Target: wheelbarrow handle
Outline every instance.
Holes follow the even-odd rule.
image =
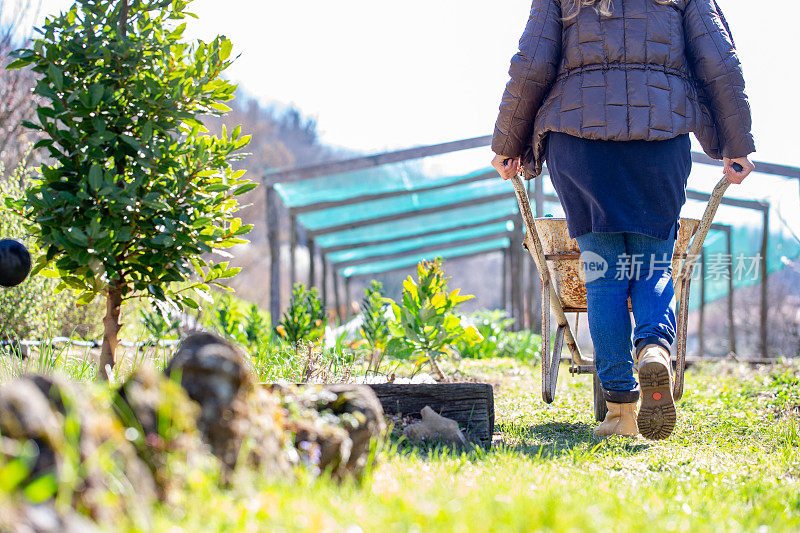
[[[687,253],[687,258],[682,269],[681,276],[690,275],[689,270],[689,265],[693,266],[700,254],[706,237],[710,229],[717,210],[726,191],[731,183],[725,175],[716,185],[707,204],[698,228]],[[738,163],[734,163],[734,169],[738,172],[742,167]]]

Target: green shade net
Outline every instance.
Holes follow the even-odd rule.
[[[506,233],[514,229],[514,224],[511,220],[463,229],[441,234],[390,241],[382,244],[367,246],[334,252],[327,254],[327,258],[333,263],[337,263],[353,261],[399,253],[412,250],[426,246],[443,245],[465,240],[478,238],[500,233]]]
[[[471,200],[478,200],[484,198],[506,196],[515,201],[514,191],[511,183],[497,177],[430,191],[426,191],[325,209],[298,215],[297,219],[307,230],[316,231],[351,223],[365,222],[379,217],[407,213],[411,215],[416,211],[439,208],[444,209],[449,205]],[[403,221],[397,224],[407,223]]]
[[[508,198],[471,206],[412,216],[399,221],[382,222],[375,224],[366,224],[360,227],[317,236],[315,240],[316,244],[322,248],[329,248],[341,246],[354,246],[366,242],[385,241],[408,238],[435,231],[457,230],[465,225],[471,225],[489,221],[504,217],[511,217],[517,214],[519,209],[516,199],[512,194]]]
[[[293,182],[275,184],[275,188],[285,205],[290,208],[304,207],[318,203],[351,200],[362,196],[403,191],[412,192],[475,179],[482,176],[489,177],[497,173],[492,169],[487,167],[465,175],[438,177],[430,177],[418,169],[406,164],[393,164],[369,169],[343,173]]]
[[[729,256],[726,246],[726,238],[724,232],[711,230],[704,244],[706,266],[705,273],[705,298],[707,303],[727,297],[729,290],[729,263],[733,268],[733,286],[735,291],[761,282],[760,267],[761,229],[753,227],[732,227],[732,252]],[[767,271],[769,275],[786,267],[784,259],[794,260],[800,257],[800,243],[791,236],[774,231],[768,237]],[[699,308],[701,298],[700,283],[701,268],[699,261],[694,270],[690,296],[690,309]]]
[[[502,250],[510,246],[510,238],[501,238],[480,243],[462,246],[436,252],[429,252],[411,255],[396,259],[380,261],[343,268],[339,272],[343,277],[348,278],[355,276],[373,274],[410,267],[415,265],[424,259],[432,259],[439,256],[444,259]]]

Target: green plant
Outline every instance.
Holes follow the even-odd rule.
[[[52,296],[57,283],[53,280],[35,274],[15,288],[0,290],[0,339],[27,339],[32,338],[43,339],[58,322],[61,317],[74,302],[69,298]],[[10,175],[6,175],[3,163],[0,160],[0,196],[18,200],[24,196],[24,189],[30,178],[30,171],[23,161]],[[13,238],[19,240],[35,253],[35,243],[24,226],[24,221],[10,210],[0,208],[0,238]]]
[[[287,310],[283,313],[281,322],[276,328],[277,333],[283,338],[295,346],[301,340],[314,342],[320,340],[324,336],[325,320],[325,315],[315,286],[308,290],[302,283],[296,283],[293,289],[291,299]]]
[[[242,336],[241,314],[236,303],[227,295],[223,295],[219,300],[214,302],[213,311],[211,315],[211,326],[219,333],[235,341],[239,341]]]
[[[480,334],[474,326],[464,327],[455,311],[459,304],[474,297],[470,295],[460,295],[460,288],[449,292],[447,284],[450,278],[444,276],[441,258],[437,258],[433,261],[421,261],[417,267],[418,281],[414,281],[410,275],[403,283],[402,307],[387,297],[385,301],[392,306],[395,320],[388,325],[393,336],[387,346],[387,351],[398,357],[412,357],[418,367],[428,361],[440,379],[445,378],[437,363],[437,358],[448,352],[453,344],[459,341],[474,343],[481,339]]]
[[[271,328],[269,324],[269,319],[260,309],[257,304],[252,303],[249,307],[247,313],[243,317],[243,332],[245,341],[252,346],[261,343],[269,343],[272,339]]]
[[[360,305],[362,313],[362,325],[359,332],[373,350],[384,350],[390,334],[388,325],[390,320],[384,315],[388,305],[381,292],[383,288],[382,283],[376,280],[372,280],[370,284],[365,290],[365,295]]]
[[[41,167],[41,176],[28,188],[24,200],[6,200],[6,205],[28,220],[30,229],[43,252],[34,269],[60,278],[59,289],[77,289],[80,303],[91,302],[98,293],[106,297],[104,335],[98,377],[105,378],[108,366],[113,368],[120,326],[120,309],[124,302],[140,295],[197,309],[198,305],[191,295],[239,271],[207,259],[212,251],[244,242],[240,237],[251,229],[233,215],[239,207],[236,197],[257,186],[243,178],[244,171],[232,171],[231,162],[249,141],[237,128],[218,137],[207,134],[199,119],[202,115],[222,115],[229,109],[222,103],[231,100],[236,87],[219,76],[230,64],[231,41],[223,37],[192,43],[182,42],[188,0],[79,0],[66,12],[48,19],[30,48],[14,51],[15,60],[8,68],[32,67],[38,78],[34,92],[42,98],[35,123],[26,122],[27,127],[42,131],[45,138],[34,146],[48,150],[52,162]]]
[[[173,338],[178,335],[181,322],[181,317],[172,310],[160,305],[156,303],[149,308],[140,310],[140,320],[145,331],[151,340],[156,340],[169,338]]]
[[[483,340],[473,343],[458,341],[455,346],[461,356],[470,358],[510,357],[525,360],[537,360],[540,356],[541,340],[540,335],[525,330],[514,332],[507,330],[514,324],[514,319],[509,317],[505,311],[501,310],[480,310],[467,317],[467,322],[473,324],[481,335]]]

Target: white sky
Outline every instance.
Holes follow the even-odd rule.
[[[509,63],[530,9],[530,0],[407,0],[399,3],[382,0],[195,0],[191,7],[200,20],[189,20],[188,35],[206,39],[223,33],[232,39],[239,58],[227,74],[247,92],[265,102],[293,103],[306,114],[317,118],[323,141],[367,153],[491,134]],[[798,90],[800,79],[797,57],[800,46],[800,3],[789,0],[719,0],[734,34],[743,66],[752,109],[758,160],[800,166],[800,108]],[[787,184],[769,177],[754,176],[735,192],[737,196],[765,197],[784,207],[796,230],[800,227],[798,181]],[[480,149],[457,159],[466,167],[486,166],[489,149]],[[708,190],[717,174],[699,172],[690,180],[690,186]],[[71,5],[65,0],[43,0],[43,12],[53,12]]]

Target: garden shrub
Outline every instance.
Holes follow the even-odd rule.
[[[459,304],[475,297],[471,295],[460,296],[460,289],[448,290],[449,277],[445,277],[441,258],[437,258],[433,261],[422,261],[417,266],[417,281],[410,276],[403,282],[402,307],[387,297],[386,301],[392,306],[395,319],[389,326],[392,336],[387,345],[387,352],[397,357],[411,358],[418,367],[428,362],[440,379],[445,378],[437,363],[438,358],[450,352],[453,345],[460,341],[469,344],[480,341],[480,334],[474,326],[462,325],[462,320],[455,312]]]
[[[0,290],[0,339],[13,339],[17,340],[38,339],[61,334],[59,321],[70,306],[75,303],[69,298],[53,296],[57,281],[35,274],[18,286],[13,288]],[[36,255],[35,242],[24,226],[24,221],[13,212],[0,205],[0,238],[10,238],[18,240],[28,247],[32,254]],[[29,180],[30,171],[23,162],[14,171],[7,175],[1,160],[0,162],[0,198],[5,197],[16,199],[22,198],[25,187]]]
[[[536,360],[540,358],[541,340],[540,335],[527,330],[509,331],[514,322],[514,318],[509,318],[507,313],[502,310],[480,310],[468,316],[465,320],[474,325],[482,337],[482,340],[472,344],[462,341],[456,342],[456,348],[462,357],[473,358],[510,357],[525,360]]]

